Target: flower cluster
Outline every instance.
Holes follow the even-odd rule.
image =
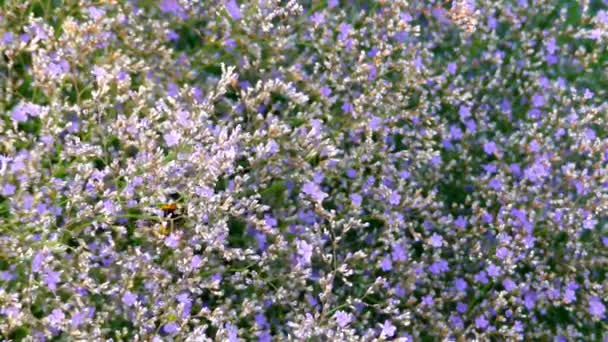
[[[370,1],[348,0],[154,0],[5,0],[0,7],[0,340],[268,341],[601,340],[608,337],[608,128],[608,3],[604,1],[538,0]]]

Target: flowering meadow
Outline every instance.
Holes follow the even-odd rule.
[[[607,341],[608,335],[608,0],[0,0],[0,341]]]

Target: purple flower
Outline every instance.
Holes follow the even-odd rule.
[[[476,327],[482,330],[484,330],[488,327],[489,323],[489,322],[482,314],[475,319],[475,323]]]
[[[389,203],[392,205],[399,205],[401,199],[401,195],[397,192],[396,191],[392,191],[389,197]]]
[[[308,182],[303,185],[302,190],[303,193],[308,195],[315,201],[319,203],[323,201],[328,195],[321,190],[319,186],[316,183],[312,182]]]
[[[588,308],[589,314],[598,319],[604,319],[606,309],[600,298],[596,296],[590,296],[588,300]]]
[[[469,106],[461,105],[459,109],[459,114],[461,121],[465,122],[464,121],[468,118],[471,117],[471,113],[470,109],[471,109]]]
[[[544,97],[539,93],[535,93],[532,98],[532,104],[534,108],[538,108],[544,106],[545,102]]]
[[[447,70],[449,74],[454,75],[456,73],[457,69],[457,64],[452,62],[449,62],[447,66]]]
[[[132,306],[136,303],[137,299],[137,296],[133,293],[129,291],[126,291],[123,295],[121,301],[122,299],[122,303],[128,306]]]
[[[526,291],[525,295],[524,296],[524,301],[525,307],[529,310],[533,309],[536,305],[537,299],[537,295],[535,291]]]
[[[174,334],[179,331],[180,327],[177,323],[173,322],[169,322],[171,323],[164,324],[162,329],[165,334]]]
[[[362,196],[356,193],[350,195],[351,203],[354,207],[360,207],[362,202]]]
[[[3,36],[2,42],[4,45],[8,45],[12,43],[14,40],[14,33],[10,32],[5,32]]]
[[[28,120],[27,112],[21,106],[17,105],[11,112],[11,118],[16,122],[24,122]]]
[[[338,325],[342,328],[346,327],[352,320],[352,314],[344,312],[345,311],[339,310],[334,314],[334,317]]]
[[[444,260],[440,260],[434,263],[429,266],[429,270],[431,273],[436,275],[448,271],[449,269],[448,263]]]
[[[466,312],[468,308],[468,305],[464,303],[460,302],[458,302],[456,306],[456,310],[461,314],[467,313]]]
[[[64,312],[60,309],[57,308],[52,310],[51,314],[47,317],[51,326],[56,327],[60,327],[63,322],[65,318],[65,316]]]
[[[598,221],[591,216],[588,216],[583,222],[583,228],[586,229],[592,229],[597,225]]]
[[[468,220],[463,216],[458,216],[454,223],[459,229],[465,229],[468,223]]]
[[[191,263],[191,267],[194,269],[200,268],[202,265],[202,260],[200,256],[198,255],[194,255],[192,258]]]
[[[495,177],[489,180],[491,181],[488,182],[488,186],[492,189],[496,191],[498,191],[502,190],[502,181],[498,178]]]
[[[264,328],[268,326],[268,324],[265,316],[264,315],[264,314],[259,313],[255,315],[255,321],[257,326],[261,328]]]
[[[391,337],[395,334],[396,328],[391,322],[390,320],[385,320],[385,321],[382,326],[382,330],[381,335],[383,335],[387,337]]]
[[[47,270],[43,276],[43,280],[45,284],[50,290],[54,292],[56,290],[57,286],[57,285],[60,281],[60,272],[56,272],[51,270]]]
[[[487,273],[489,276],[494,278],[500,276],[501,274],[501,268],[493,264],[489,264],[486,269]]]
[[[387,254],[382,260],[380,264],[382,270],[386,272],[392,270],[392,263],[391,259]]]
[[[485,142],[483,146],[484,152],[489,155],[496,154],[498,153],[498,149],[496,144],[494,142],[490,141],[489,142]]]
[[[235,0],[225,0],[225,5],[226,9],[233,20],[240,20],[242,17],[239,6],[238,5]]]
[[[87,8],[87,11],[90,17],[95,21],[99,19],[105,15],[105,11],[93,6],[91,6]]]
[[[305,241],[303,240],[296,240],[297,250],[297,252],[300,258],[299,257],[300,264],[305,265],[311,264],[310,263],[313,252],[313,246]]]
[[[564,303],[568,304],[573,302],[576,301],[576,294],[575,290],[568,288],[564,290],[563,298],[564,302]]]
[[[172,233],[164,239],[164,245],[170,248],[177,248],[179,244],[180,237],[179,234],[175,233]]]
[[[173,131],[172,132],[166,133],[164,136],[165,143],[166,143],[168,147],[172,147],[178,144],[180,140],[181,137],[177,132]]]
[[[15,185],[9,183],[5,183],[2,189],[2,195],[5,196],[10,196],[14,194],[16,190],[16,186],[13,186]]]
[[[437,248],[441,248],[443,245],[443,241],[444,243],[443,237],[437,234],[438,233],[433,233],[433,234],[429,239],[430,244],[434,247]]]
[[[461,128],[455,125],[451,125],[450,128],[450,136],[452,140],[459,140],[462,138],[463,134]]]
[[[457,278],[455,281],[455,285],[456,289],[460,292],[464,292],[467,289],[468,285],[466,281],[462,278]]]
[[[341,108],[342,110],[346,115],[346,113],[350,113],[352,112],[354,108],[352,104],[350,102],[346,101],[342,104]]]
[[[71,319],[70,324],[73,328],[77,328],[78,327],[84,323],[86,317],[86,313],[83,311],[78,311],[74,313],[73,312]]]
[[[261,331],[258,335],[258,342],[270,342],[273,340],[269,331]]]
[[[467,121],[466,120],[465,125],[466,127],[468,132],[472,133],[476,132],[477,126],[476,122],[472,119]]]
[[[500,247],[498,248],[497,248],[495,253],[498,258],[502,260],[503,260],[511,255],[511,252],[505,247]]]
[[[325,86],[323,87],[322,87],[320,91],[322,96],[326,98],[329,98],[331,96],[332,92],[331,88]]]
[[[422,303],[427,306],[432,306],[434,305],[434,301],[432,293],[427,295],[422,297]]]
[[[312,22],[316,25],[320,25],[324,23],[325,22],[325,18],[323,13],[321,12],[317,12],[310,16],[311,23]]]
[[[377,131],[382,125],[382,119],[379,118],[375,116],[372,116],[369,122],[369,126],[372,131]]]
[[[392,251],[391,256],[393,261],[398,262],[403,262],[407,260],[407,255],[404,249],[400,244],[395,243],[393,244],[392,245]]]
[[[265,224],[268,226],[273,228],[277,226],[278,221],[271,215],[267,214],[264,215]]]
[[[165,13],[169,13],[175,16],[182,17],[183,19],[186,15],[186,14],[183,8],[179,3],[177,0],[161,0],[159,7],[160,10]]]

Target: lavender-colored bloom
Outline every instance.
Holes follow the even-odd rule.
[[[437,234],[438,233],[433,233],[433,235],[429,238],[429,242],[432,246],[436,248],[441,248],[443,245],[443,241],[444,243],[443,237]]]
[[[352,112],[354,108],[352,104],[350,102],[346,101],[342,104],[341,108],[342,110],[345,114],[350,113]]]
[[[495,142],[489,141],[490,142],[485,142],[483,146],[484,152],[489,155],[496,154],[498,153],[498,148]]]
[[[123,304],[127,305],[128,306],[132,306],[136,303],[137,299],[137,296],[133,293],[129,291],[126,291],[123,295],[121,300]]]
[[[484,330],[488,327],[489,323],[489,322],[482,314],[475,319],[475,323],[476,327],[482,330]]]
[[[303,193],[308,195],[315,201],[320,203],[321,202],[328,196],[327,194],[323,192],[317,184],[313,182],[308,182],[303,185],[302,190]]]
[[[258,338],[258,342],[271,342],[272,340],[272,339],[271,335],[269,331],[263,331],[259,333]]]
[[[87,315],[86,312],[82,311],[78,311],[78,312],[73,313],[71,317],[70,324],[73,328],[77,328],[84,323]]]
[[[38,252],[38,254],[37,252],[32,261],[32,272],[36,273],[40,271],[43,263],[46,258],[46,254],[42,251]]]
[[[3,186],[2,191],[2,195],[5,196],[10,196],[14,194],[15,194],[16,188],[17,187],[12,184],[8,183],[5,183]]]
[[[242,16],[239,6],[235,0],[225,0],[225,5],[226,9],[233,20],[239,20],[243,17]]]
[[[11,44],[14,40],[14,33],[10,32],[5,32],[3,36],[2,41],[3,45],[7,45]]]
[[[381,128],[382,124],[382,120],[379,118],[375,116],[372,116],[369,122],[369,126],[372,131],[377,131]]]
[[[398,192],[394,191],[392,191],[389,197],[389,203],[392,205],[399,205],[401,198],[400,194]]]
[[[439,260],[429,266],[429,271],[433,274],[437,275],[445,272],[449,270],[449,268],[448,263],[444,260]]]
[[[537,93],[533,95],[532,100],[532,105],[536,108],[543,107],[545,103],[544,97],[539,93]]]
[[[463,134],[461,128],[455,125],[451,125],[450,128],[450,136],[452,140],[459,140],[462,138]]]
[[[352,320],[352,314],[346,312],[341,310],[338,310],[334,315],[335,320],[339,327],[343,328],[347,326]]]
[[[173,334],[177,333],[180,329],[180,327],[177,323],[173,322],[169,322],[171,323],[164,324],[162,329],[165,334]]]
[[[457,69],[457,64],[452,62],[449,62],[447,66],[447,70],[449,74],[454,75],[456,73]]]
[[[51,313],[47,318],[48,319],[51,326],[56,327],[60,327],[64,320],[65,320],[65,316],[64,312],[60,309],[56,308],[57,309],[53,309]]]
[[[300,263],[304,265],[306,265],[310,264],[311,259],[313,252],[313,246],[305,241],[301,240],[297,240],[296,242]]]
[[[185,12],[183,8],[178,1],[179,0],[161,0],[160,4],[159,5],[159,9],[163,12],[172,14],[172,15],[181,17],[185,16]]]
[[[606,310],[605,306],[602,302],[600,298],[596,296],[590,296],[588,300],[588,308],[589,314],[598,319],[604,319]]]
[[[320,91],[322,96],[326,98],[328,98],[330,97],[332,93],[331,88],[325,86],[323,87],[322,87]]]
[[[164,239],[164,245],[170,248],[177,248],[179,245],[180,236],[176,233],[172,233]]]
[[[360,207],[362,203],[362,196],[358,194],[355,193],[350,195],[351,202],[354,207]]]
[[[422,297],[422,303],[427,306],[433,306],[434,304],[434,302],[433,295],[429,294],[427,295]]]
[[[495,253],[497,258],[503,260],[511,255],[511,252],[505,247],[501,247],[497,248]]]
[[[396,327],[392,324],[390,320],[385,320],[385,321],[382,325],[382,330],[381,335],[383,335],[387,337],[393,337],[396,331]]]
[[[50,290],[54,292],[57,288],[57,285],[60,281],[60,272],[52,271],[53,270],[48,270],[44,273],[43,280],[45,284],[49,289]]]
[[[392,263],[391,259],[387,254],[382,260],[380,264],[381,269],[386,272],[392,270]]]
[[[533,309],[536,305],[537,299],[537,293],[534,291],[527,291],[524,296],[524,301],[525,307],[529,310]]]
[[[465,122],[465,126],[468,132],[471,133],[475,133],[477,129],[477,125],[475,121],[476,120],[469,120]]]
[[[463,122],[470,117],[471,117],[471,109],[470,107],[465,105],[461,105],[459,108],[459,115],[462,122],[463,120]]]
[[[176,145],[180,142],[180,135],[176,132],[169,132],[164,135],[164,140],[167,145],[167,146],[172,147]]]
[[[395,243],[393,244],[392,245],[392,251],[391,256],[393,261],[396,262],[402,262],[407,261],[407,255],[404,249],[400,244]]]
[[[458,291],[463,292],[467,289],[468,285],[466,281],[462,278],[457,278],[455,281],[455,286]]]
[[[325,22],[325,18],[323,13],[321,12],[317,12],[310,16],[311,23],[312,22],[316,25],[321,25]]]
[[[501,268],[493,264],[489,264],[486,269],[487,273],[489,276],[494,278],[500,276],[501,274]]]

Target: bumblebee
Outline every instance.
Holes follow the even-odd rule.
[[[179,209],[177,203],[181,200],[181,195],[176,192],[172,192],[167,195],[170,201],[170,202],[161,205],[161,209],[163,212],[163,217],[171,219],[177,219],[182,214]]]
[[[168,224],[164,222],[160,224],[159,224],[155,230],[153,230],[153,232],[159,239],[163,239],[164,238],[171,233],[171,229],[170,229]]]
[[[161,208],[163,212],[163,216],[166,218],[171,218],[169,219],[177,218],[178,214],[177,209],[178,209],[177,204],[173,203],[169,203],[161,205]]]
[[[168,199],[171,201],[160,205],[160,207],[164,219],[160,226],[154,231],[159,237],[163,237],[168,235],[175,229],[180,227],[183,222],[184,214],[183,208],[181,208],[179,204],[182,199],[180,194],[176,192],[172,192],[168,194]]]

